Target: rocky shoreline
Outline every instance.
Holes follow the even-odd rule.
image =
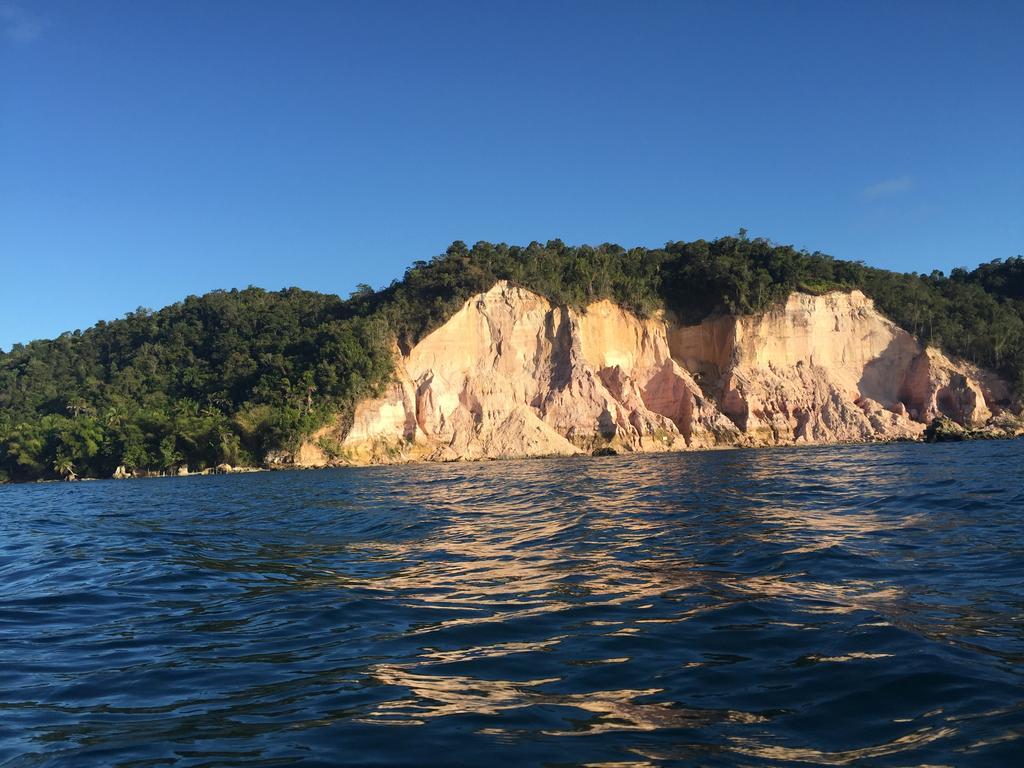
[[[1024,436],[1024,420],[1017,418],[999,418],[990,423],[978,428],[971,428],[965,427],[946,417],[940,417],[933,420],[926,428],[922,436],[922,441],[927,443],[946,442],[958,442],[980,440],[1018,439]]]
[[[920,437],[848,441],[827,444],[797,443],[754,446],[726,445],[671,451],[677,453],[738,450],[744,448],[756,450],[784,448],[821,447],[828,445],[851,446],[882,445],[896,443],[927,443],[958,442],[1024,439],[1024,419],[1001,420],[998,424],[992,424],[973,429],[966,429],[947,418],[937,418],[930,423]],[[298,471],[392,465],[399,464],[455,463],[483,461],[512,461],[525,458],[537,459],[566,458],[565,453],[521,457],[491,457],[472,459],[451,459],[441,462],[420,458],[410,458],[403,462],[378,463],[374,464],[332,461],[321,464],[269,464],[258,467],[221,465],[196,471],[180,468],[174,471],[123,471],[108,478],[86,477],[24,481],[31,483],[58,483],[75,482],[210,476],[287,471]],[[597,448],[589,454],[575,454],[581,457],[609,457],[632,454],[608,448]]]

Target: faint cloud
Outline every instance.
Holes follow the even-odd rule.
[[[863,197],[871,199],[890,196],[910,190],[913,186],[912,181],[907,175],[902,177],[887,179],[872,185],[867,186],[862,193]]]
[[[19,5],[7,2],[0,2],[0,37],[7,40],[20,43],[27,43],[36,40],[41,34],[45,26],[42,20],[27,11]]]

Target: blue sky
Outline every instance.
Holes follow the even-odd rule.
[[[929,271],[1006,257],[1024,252],[1024,68],[1020,55],[1024,2],[415,2],[273,2],[0,0],[0,347],[91,325],[141,306],[157,307],[216,288],[296,286],[346,295],[360,281],[379,287],[400,276],[411,261],[441,253],[452,240],[522,243],[559,237],[568,242],[657,246],[676,239],[712,238],[744,227],[754,235],[892,269]]]

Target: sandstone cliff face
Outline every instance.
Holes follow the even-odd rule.
[[[871,302],[859,291],[813,296],[793,293],[781,310],[754,317],[723,317],[692,327],[675,327],[670,333],[673,351],[687,366],[701,368],[711,382],[723,410],[754,443],[835,442],[916,437],[923,427],[902,406],[900,391],[907,371],[922,351],[912,337],[875,311]]]
[[[295,463],[308,465],[566,455],[608,448],[623,451],[655,451],[722,446],[882,440],[918,437],[931,417],[942,414],[968,426],[982,423],[1009,398],[1009,388],[996,377],[918,345],[912,337],[879,314],[863,293],[792,294],[783,309],[755,317],[718,317],[696,326],[681,326],[670,317],[638,318],[605,300],[578,312],[558,306],[531,292],[502,282],[470,300],[447,322],[403,356],[396,350],[396,377],[380,397],[360,403],[346,435],[331,427],[321,431],[294,456]]]

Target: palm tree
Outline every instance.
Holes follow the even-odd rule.
[[[53,467],[54,471],[64,480],[69,481],[77,479],[74,466],[72,462],[68,457],[59,454],[54,462]]]
[[[109,406],[105,412],[105,419],[107,426],[114,427],[123,427],[125,420],[122,412],[117,406]]]

